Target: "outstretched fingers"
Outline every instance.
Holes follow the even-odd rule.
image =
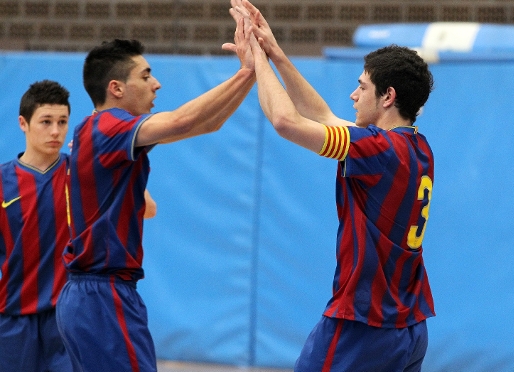
[[[258,9],[252,4],[247,0],[237,0],[241,1],[250,18],[254,27],[253,32],[262,47],[269,56],[273,48],[276,48],[277,43],[271,29],[269,25]]]
[[[252,4],[247,0],[239,0],[242,4],[243,8],[246,10],[250,17],[253,23],[259,27],[269,27],[266,20],[264,18],[259,10]]]
[[[248,19],[242,17],[238,20],[235,35],[235,39],[236,53],[241,63],[241,68],[247,68],[254,71],[254,60],[251,49],[250,43],[251,29],[251,25]]]

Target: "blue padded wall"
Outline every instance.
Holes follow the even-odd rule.
[[[502,24],[487,24],[460,22],[437,22],[435,23],[403,23],[381,24],[367,24],[358,26],[353,36],[353,43],[355,47],[364,48],[377,48],[391,44],[395,44],[418,48],[426,48],[427,38],[431,27],[437,27],[438,31],[439,42],[430,41],[430,47],[441,50],[452,50],[456,47],[463,47],[462,43],[470,42],[468,53],[469,52],[493,53],[514,51],[514,26]],[[450,45],[445,43],[448,39],[452,40]],[[465,35],[471,31],[472,35]]]
[[[158,204],[158,216],[145,222],[145,278],[137,285],[148,307],[150,325],[159,357],[164,359],[290,368],[329,298],[334,267],[336,224],[334,189],[336,164],[280,139],[261,112],[255,89],[219,132],[167,145],[157,146],[150,155],[152,169],[148,187]],[[434,192],[424,247],[425,259],[435,298],[437,316],[429,321],[430,341],[424,371],[514,371],[514,324],[510,315],[514,310],[514,259],[510,251],[514,243],[511,218],[514,213],[514,197],[509,189],[514,182],[514,139],[511,109],[514,92],[514,63],[507,61],[455,61],[431,65],[437,86],[417,123],[432,145],[436,160]],[[0,54],[0,114],[3,120],[0,142],[0,162],[8,161],[24,148],[24,137],[17,124],[19,98],[31,82],[45,78],[56,79],[68,87],[72,95],[72,124],[76,124],[93,109],[81,83],[82,54],[8,53]],[[163,85],[156,101],[156,111],[172,109],[230,77],[240,65],[234,57],[208,57],[148,56],[153,72]],[[362,66],[361,58],[308,59],[295,57],[294,62],[340,117],[355,118],[349,94],[355,89]]]

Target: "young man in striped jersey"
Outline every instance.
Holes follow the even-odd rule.
[[[351,95],[356,113],[355,123],[337,118],[325,102],[297,70],[278,45],[269,26],[258,10],[246,0],[232,0],[231,14],[237,21],[241,16],[250,19],[254,36],[250,41],[255,63],[259,99],[264,113],[281,136],[320,155],[337,160],[336,201],[339,220],[336,251],[337,263],[333,284],[333,293],[320,320],[307,339],[295,366],[295,372],[364,372],[419,371],[427,348],[428,338],[425,319],[435,315],[432,296],[422,256],[422,242],[428,217],[434,176],[433,154],[425,138],[413,124],[420,109],[426,102],[433,87],[433,79],[426,63],[414,51],[398,46],[385,47],[368,54],[364,59],[364,70],[358,80],[358,87]],[[268,58],[273,62],[285,84],[285,90],[270,65]]]
[[[95,112],[75,128],[70,163],[72,238],[63,255],[70,278],[63,289],[57,307],[57,321],[75,370],[83,372],[156,371],[156,359],[153,341],[148,328],[146,308],[136,289],[136,282],[143,278],[142,216],[143,194],[149,174],[148,152],[156,144],[173,142],[218,130],[244,99],[255,82],[252,56],[249,45],[249,34],[241,20],[236,27],[234,47],[241,63],[240,69],[229,79],[173,111],[150,114],[160,84],[152,74],[150,65],[143,55],[143,46],[136,40],[115,40],[96,47],[86,57],[83,71],[84,85],[95,107]]]
[[[1,200],[0,219],[0,371],[18,371],[35,372],[39,371],[66,372],[71,371],[71,363],[58,330],[55,317],[56,302],[67,277],[62,260],[62,252],[69,239],[69,232],[66,217],[66,206],[65,187],[68,155],[60,152],[66,137],[70,112],[69,92],[56,82],[45,80],[31,85],[21,99],[19,114],[19,124],[26,137],[26,149],[13,160],[0,166],[0,196]]]

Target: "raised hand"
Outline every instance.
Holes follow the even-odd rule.
[[[241,63],[241,68],[247,68],[253,71],[255,70],[254,58],[253,57],[250,45],[251,27],[250,20],[241,16],[235,17],[233,16],[236,21],[236,28],[234,36],[234,43],[224,43],[221,49],[231,51],[236,53]],[[232,15],[232,8],[231,13]]]
[[[245,10],[244,9],[242,5],[241,0],[231,0],[231,6],[232,6],[229,10],[230,15],[232,16],[236,23],[236,27],[241,19],[244,17],[241,11],[242,10],[244,10],[244,12],[248,21],[250,21],[249,17],[249,13]],[[222,49],[236,53],[236,45],[233,43],[225,43],[222,45]],[[237,33],[237,28],[236,31]]]
[[[237,4],[236,8],[242,16],[249,15],[253,27],[252,29],[259,43],[268,56],[273,59],[273,55],[278,48],[278,44],[275,38],[269,25],[265,19],[260,11],[252,4],[247,0],[231,0],[236,3],[241,3],[245,10],[241,10],[239,4]]]

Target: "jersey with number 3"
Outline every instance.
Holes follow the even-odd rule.
[[[345,128],[343,141],[348,143],[346,155],[338,164],[336,187],[336,202],[339,221],[336,250],[337,264],[333,284],[333,296],[327,304],[324,315],[363,322],[372,326],[390,328],[404,328],[435,315],[433,301],[422,255],[422,243],[429,211],[434,173],[433,153],[424,136],[417,132],[417,127],[401,127],[386,131],[371,125],[366,128],[352,127]]]

